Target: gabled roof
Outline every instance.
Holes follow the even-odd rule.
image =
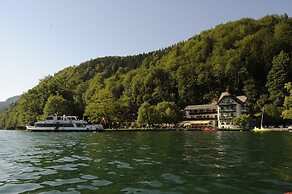
[[[222,92],[220,96],[217,104],[224,98],[222,97],[230,96],[232,95],[228,92]]]
[[[217,104],[219,104],[220,101],[225,97],[230,97],[236,101],[237,102],[242,104],[246,102],[247,98],[247,97],[243,95],[239,96],[233,96],[228,92],[222,92],[219,99]]]
[[[247,99],[247,97],[243,95],[241,96],[236,96],[237,100],[238,99],[243,103],[245,103]]]

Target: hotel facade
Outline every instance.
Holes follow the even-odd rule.
[[[223,92],[220,96],[218,102],[214,102],[210,104],[194,105],[189,105],[184,109],[185,113],[185,120],[181,124],[185,127],[193,128],[197,129],[201,129],[205,127],[210,127],[222,129],[237,129],[240,127],[233,123],[234,118],[238,117],[243,114],[247,114],[249,113],[247,97],[245,96],[233,96],[227,92]]]
[[[217,126],[217,108],[216,104],[205,104],[201,105],[192,105],[188,106],[184,109],[185,111],[185,119],[186,117],[185,126],[187,127],[199,129],[201,129],[205,127],[213,127]]]

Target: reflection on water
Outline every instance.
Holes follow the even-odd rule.
[[[32,133],[21,131],[0,131],[0,193],[112,193],[255,193],[280,193],[292,191],[292,133],[277,133],[261,134],[233,132],[218,132],[212,133],[190,132],[160,132],[104,133]]]

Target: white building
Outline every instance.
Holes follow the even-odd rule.
[[[221,129],[235,129],[239,127],[235,125],[234,126],[233,120],[235,117],[239,117],[241,115],[249,112],[248,105],[247,97],[245,96],[233,96],[227,92],[226,92],[221,93],[221,94],[217,104],[218,118],[218,128]]]
[[[205,127],[217,127],[217,106],[214,102],[214,104],[190,105],[188,106],[183,110],[185,111],[185,115],[186,121],[183,121],[181,124],[187,127],[198,129],[201,129]]]

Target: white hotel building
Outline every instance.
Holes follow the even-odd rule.
[[[221,94],[217,104],[218,118],[218,128],[221,129],[235,129],[239,127],[235,125],[234,126],[233,119],[237,117],[238,117],[243,114],[248,114],[249,111],[247,97],[245,96],[233,96],[226,92],[221,93]]]
[[[186,121],[183,121],[181,124],[185,126],[194,128],[199,129],[210,126],[211,127],[222,129],[235,129],[240,128],[233,124],[233,119],[241,115],[249,112],[248,105],[247,96],[233,96],[227,92],[222,92],[217,103],[198,105],[190,105],[184,108]]]

